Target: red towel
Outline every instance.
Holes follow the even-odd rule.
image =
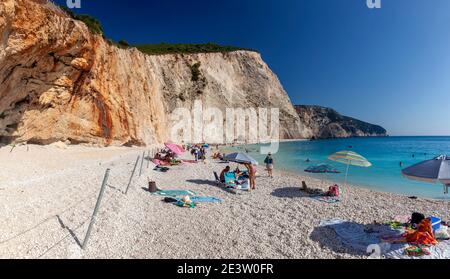
[[[433,233],[432,226],[430,219],[425,219],[418,225],[417,230],[409,232],[405,234],[406,241],[409,243],[425,245],[435,245],[438,243],[435,238]]]

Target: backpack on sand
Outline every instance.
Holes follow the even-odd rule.
[[[332,185],[334,186],[330,186],[327,195],[331,197],[339,197],[340,195],[339,186],[337,185]]]

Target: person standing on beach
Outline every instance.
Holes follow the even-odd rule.
[[[274,160],[271,153],[269,153],[264,162],[266,165],[266,169],[270,178],[273,178],[274,161]]]
[[[199,159],[199,150],[197,146],[194,146],[193,150],[192,151],[195,158],[196,163]]]
[[[245,164],[245,166],[247,169],[249,174],[249,178],[250,186],[251,190],[255,190],[256,188],[256,167],[251,164]]]

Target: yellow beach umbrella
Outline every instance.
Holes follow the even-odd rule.
[[[347,166],[345,178],[345,185],[346,187],[349,169],[350,166],[367,167],[371,167],[372,165],[367,159],[360,155],[354,152],[350,151],[341,151],[330,155],[328,159],[337,162],[348,165]]]

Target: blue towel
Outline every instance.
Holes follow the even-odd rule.
[[[237,178],[235,173],[234,173],[229,172],[224,174],[225,182],[227,184],[233,183],[235,182]]]
[[[320,195],[322,196],[314,196],[310,197],[312,198],[319,201],[331,204],[335,203],[339,203],[340,201],[341,200],[337,197],[331,197]]]
[[[160,190],[157,192],[151,194],[158,196],[172,197],[187,196],[191,196],[195,195],[195,193],[191,191],[187,190]]]
[[[428,247],[431,254],[420,257],[412,257],[405,255],[404,251],[410,244],[389,244],[382,241],[382,236],[400,236],[405,230],[394,230],[388,226],[380,225],[372,225],[372,231],[366,231],[367,225],[360,224],[337,219],[329,219],[321,222],[319,226],[322,227],[326,227],[334,230],[342,244],[347,247],[364,254],[367,252],[367,248],[371,245],[376,244],[380,246],[383,257],[389,259],[411,259],[415,258],[420,259],[450,259],[450,241],[441,241],[435,246]]]
[[[192,197],[191,200],[196,203],[218,203],[222,202],[222,200],[218,198],[212,197],[199,197],[195,196],[197,197]]]

